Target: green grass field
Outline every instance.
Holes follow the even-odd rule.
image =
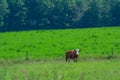
[[[21,64],[22,63],[10,64],[6,64],[0,65],[0,80],[120,80],[120,74],[119,67],[120,69],[120,64],[119,60],[103,60],[99,61],[81,61],[76,63],[70,62],[72,63],[66,63],[63,61],[54,61],[38,62],[25,62]]]
[[[40,30],[17,32],[10,32],[0,33],[0,80],[120,80],[120,76],[119,78],[120,72],[119,70],[120,66],[119,58],[120,56],[120,28],[118,27],[113,27],[109,28],[98,28],[80,29],[76,29],[56,30]],[[65,60],[65,51],[69,49],[74,49],[78,48],[81,49],[79,60],[76,64],[72,60],[70,63],[66,63]],[[25,61],[26,55],[26,51],[28,51],[29,59],[28,61]],[[109,59],[106,58],[109,56],[111,56],[112,52],[112,48],[113,50],[113,58]]]
[[[32,31],[14,32],[10,32],[0,33],[0,58],[5,59],[15,59],[13,58],[21,59],[25,57],[26,51],[28,51],[30,59],[31,58],[42,58],[47,57],[51,58],[62,57],[64,56],[66,50],[79,48],[80,50],[81,48],[81,57],[105,57],[111,55],[111,48],[113,48],[114,52],[114,56],[119,56],[120,50],[120,28],[118,27],[113,27],[111,28],[102,28],[76,29],[57,30],[42,30]]]

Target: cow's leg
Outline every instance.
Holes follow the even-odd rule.
[[[66,57],[66,63],[67,61],[68,57],[67,59]]]
[[[77,58],[72,59],[75,61],[73,62],[77,62],[78,61]]]
[[[76,62],[75,58],[73,58],[74,62]]]
[[[68,62],[70,62],[70,58],[68,58]]]
[[[66,62],[70,62],[70,58],[68,57],[66,57]]]
[[[66,55],[66,62],[68,62],[68,57]]]
[[[66,62],[70,62],[70,58],[67,58]]]

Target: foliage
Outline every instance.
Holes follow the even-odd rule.
[[[120,8],[120,0],[106,0],[108,1],[103,0],[97,1],[99,0],[1,0],[0,5],[0,31],[17,31],[26,30],[30,30],[37,29],[35,30],[42,29],[57,29],[76,28],[81,28],[92,27],[111,26],[120,26],[119,12]]]
[[[9,11],[8,10],[8,5],[6,1],[7,0],[1,0],[0,3],[0,29],[2,29],[2,27],[5,23],[4,24],[4,19]]]

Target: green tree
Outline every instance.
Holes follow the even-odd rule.
[[[24,30],[43,29],[56,29],[75,28],[79,28],[84,27],[82,28],[89,27],[114,26],[120,26],[120,4],[120,0],[0,0],[0,31],[13,31]]]
[[[94,27],[99,26],[99,14],[98,16],[99,13],[97,3],[98,2],[94,1],[90,3],[88,7],[88,11],[87,9],[86,11],[81,19],[81,26],[84,27]]]
[[[1,32],[5,23],[4,20],[5,16],[9,13],[7,1],[6,3],[6,0],[1,0],[0,3],[0,30]]]
[[[110,9],[110,7],[111,9],[110,4],[112,0],[108,0],[106,1],[102,1],[102,3],[103,4],[99,5],[99,16],[100,22],[100,26],[110,26],[111,25],[112,17],[111,19]]]
[[[28,10],[27,15],[27,22],[26,22],[28,26],[32,28],[33,29],[41,29],[45,27],[46,25],[46,28],[49,23],[48,19],[49,11],[51,7],[50,1],[48,0],[25,0],[25,6],[26,6]]]
[[[111,17],[111,21],[112,19],[111,24],[111,25],[116,26],[120,26],[120,1],[118,0],[115,0],[111,1],[110,5],[111,7],[110,11]]]
[[[10,0],[8,1],[10,12],[7,18],[6,19],[6,24],[7,22],[6,26],[8,30],[9,31],[14,30],[18,31],[16,30],[24,30],[24,28],[26,21],[25,23],[26,17],[26,15],[27,9],[24,4],[24,0]]]

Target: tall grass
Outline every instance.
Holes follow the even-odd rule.
[[[49,62],[51,61],[43,62],[32,62],[20,64],[5,64],[0,66],[0,80],[118,80],[120,79],[119,74],[120,76],[120,71],[118,69],[120,66],[120,64],[118,60],[114,60],[110,61],[106,60],[107,61],[91,61],[93,62],[88,61],[75,63],[65,63],[61,61],[55,61]]]

